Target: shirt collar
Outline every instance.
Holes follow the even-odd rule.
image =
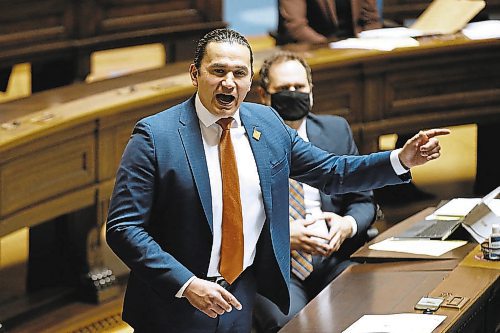
[[[301,124],[297,130],[298,135],[305,141],[309,141],[307,134],[307,124],[306,126],[307,121],[306,120],[308,119],[303,119],[302,123]]]
[[[207,108],[203,105],[200,99],[198,94],[196,94],[195,101],[195,109],[198,117],[201,123],[207,128],[216,123],[220,119],[224,117],[216,116],[209,112]],[[241,127],[241,121],[239,111],[239,107],[232,117],[236,120],[231,124],[231,127]]]

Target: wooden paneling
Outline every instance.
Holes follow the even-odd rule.
[[[417,112],[423,114],[440,110],[448,110],[469,108],[490,104],[500,104],[500,78],[496,73],[500,73],[500,62],[495,60],[500,58],[500,48],[492,52],[485,53],[463,52],[452,56],[448,55],[442,59],[436,59],[432,57],[408,59],[399,63],[388,71],[386,75],[386,89],[388,93],[388,102],[385,117],[394,117]]]
[[[32,154],[21,157],[3,165],[0,171],[0,189],[1,193],[0,210],[2,216],[8,215],[22,209],[57,196],[61,196],[65,193],[94,182],[95,178],[95,137],[91,134],[81,137],[69,138],[62,143],[54,141],[54,145],[38,151],[33,156]]]
[[[321,70],[313,71],[313,79],[314,85],[313,89],[314,97],[314,103],[321,107],[314,107],[313,111],[318,114],[334,114],[342,116],[347,119],[350,123],[354,124],[362,121],[363,117],[363,86],[361,83],[361,77],[362,73],[360,66],[346,66],[342,68],[335,67],[331,68],[322,68]]]
[[[71,2],[60,0],[25,0],[23,1],[9,1],[10,3],[1,5],[0,18],[0,42],[3,47],[7,47],[17,45],[34,45],[50,41],[64,40],[70,38],[74,33],[73,28],[74,16],[73,6]]]
[[[99,12],[95,14],[101,17],[96,28],[96,32],[101,33],[110,33],[120,31],[129,31],[139,29],[160,27],[170,25],[176,25],[199,22],[201,21],[200,13],[196,8],[192,8],[191,1],[165,1],[161,0],[151,1],[122,1],[100,0]]]
[[[221,0],[192,1],[188,0],[128,0],[124,1],[108,0],[2,0],[0,15],[0,69],[24,62],[32,62],[59,59],[63,57],[71,59],[76,64],[75,72],[81,80],[89,73],[90,55],[93,51],[150,43],[162,43],[169,47],[167,56],[169,61],[179,60],[186,53],[185,48],[193,49],[192,43],[186,45],[185,40],[196,40],[212,29],[223,27]]]

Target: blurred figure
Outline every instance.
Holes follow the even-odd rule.
[[[341,39],[356,36],[359,32],[382,27],[376,0],[279,0],[279,18],[277,34],[275,35],[277,45],[293,43],[325,43],[332,39]]]

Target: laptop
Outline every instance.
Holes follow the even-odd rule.
[[[477,238],[481,234],[488,234],[491,230],[491,223],[498,223],[500,218],[493,214],[489,214],[493,216],[488,223],[484,223],[484,217],[491,212],[487,204],[493,200],[500,199],[500,186],[481,198],[456,198],[449,201],[440,207],[431,215],[424,219],[417,222],[407,229],[394,237],[401,239],[420,239],[445,240],[461,225],[480,243],[481,238]],[[484,225],[479,225],[482,220]]]
[[[402,239],[406,238],[411,239],[419,238],[418,239],[445,240],[460,226],[463,219],[462,218],[454,220],[445,220],[433,219],[429,220],[425,219],[419,221],[412,225],[412,226],[394,237]]]

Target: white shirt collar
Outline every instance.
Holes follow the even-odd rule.
[[[307,124],[307,119],[305,118],[302,122],[298,129],[297,130],[298,135],[305,141],[309,142],[309,140],[307,134],[307,129],[306,122]]]
[[[203,105],[200,99],[198,94],[196,94],[195,101],[195,108],[196,112],[201,124],[202,124],[207,128],[216,123],[220,119],[224,117],[216,116],[209,112],[207,108]],[[232,117],[236,120],[232,123],[231,127],[241,127],[241,121],[239,113],[239,107]]]

